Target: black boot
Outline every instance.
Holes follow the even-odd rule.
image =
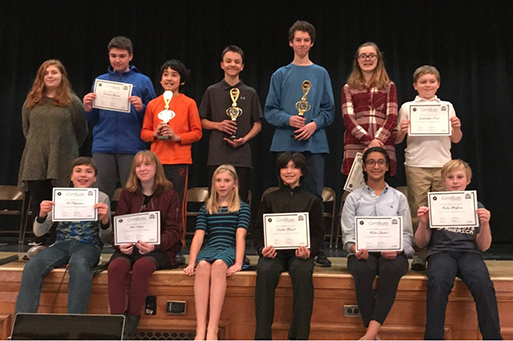
[[[125,315],[125,326],[123,335],[123,339],[126,340],[132,340],[135,338],[137,330],[138,325],[140,320],[140,316],[136,316],[132,315],[127,312],[123,315]]]

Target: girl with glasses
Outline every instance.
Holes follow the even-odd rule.
[[[386,150],[380,147],[372,147],[367,149],[363,155],[363,169],[366,180],[366,185],[351,192],[347,198],[343,208],[341,219],[344,249],[349,252],[347,263],[350,272],[354,278],[357,301],[365,327],[367,328],[366,333],[361,339],[368,340],[378,339],[378,333],[394,303],[398,285],[402,276],[407,273],[408,267],[407,256],[413,254],[412,239],[412,229],[409,206],[406,197],[399,191],[389,186],[385,181],[385,175],[389,170],[390,158]],[[358,244],[360,249],[356,249],[356,236],[355,217],[402,217],[403,224],[402,243],[402,251],[388,250],[372,252]],[[373,287],[374,280],[379,274],[379,281],[375,291]]]
[[[342,90],[342,109],[344,125],[346,129],[344,135],[344,156],[341,170],[343,174],[348,175],[356,154],[370,147],[382,147],[387,151],[390,157],[390,176],[394,176],[396,171],[395,149],[393,132],[396,126],[397,118],[397,96],[395,84],[390,80],[385,68],[383,56],[377,45],[370,41],[361,45],[358,49],[354,59],[352,72],[348,78],[347,83]]]

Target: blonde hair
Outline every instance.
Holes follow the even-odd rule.
[[[70,83],[68,79],[66,70],[61,62],[55,59],[51,59],[46,61],[39,67],[34,80],[32,88],[27,96],[26,105],[29,109],[33,109],[37,104],[43,104],[45,98],[46,90],[44,80],[45,73],[48,67],[52,66],[56,66],[62,76],[61,81],[56,92],[56,96],[52,100],[53,106],[66,107],[71,103],[71,94],[72,92]]]
[[[425,65],[418,67],[415,71],[413,75],[413,82],[416,83],[420,77],[427,74],[431,74],[434,75],[438,82],[440,83],[441,79],[440,74],[436,67],[428,65]]]
[[[217,175],[224,172],[229,173],[232,177],[236,183],[235,187],[230,195],[229,199],[228,212],[230,213],[239,211],[240,207],[240,202],[238,182],[238,176],[235,169],[232,165],[226,165],[226,164],[218,167],[213,174],[212,179],[211,191],[210,195],[205,204],[205,207],[208,213],[211,214],[220,213],[220,208],[217,203],[218,199],[217,191],[216,193],[215,188],[215,180]]]
[[[441,171],[441,175],[443,182],[449,174],[457,170],[465,170],[467,178],[467,181],[471,182],[472,176],[472,171],[468,163],[460,159],[454,159],[449,161],[442,167]]]
[[[390,79],[385,68],[383,55],[376,44],[372,42],[366,42],[358,47],[353,63],[353,69],[351,73],[348,78],[347,83],[350,88],[361,90],[366,87],[366,83],[361,69],[358,62],[359,54],[362,47],[370,46],[374,48],[376,52],[377,57],[377,64],[372,77],[370,85],[371,88],[374,87],[380,90],[388,88],[390,85]]]
[[[156,169],[153,188],[153,192],[155,196],[159,196],[166,188],[173,186],[171,182],[166,178],[163,167],[157,155],[149,150],[142,150],[137,153],[134,157],[131,166],[130,174],[126,183],[125,188],[130,192],[140,195],[142,194],[142,186],[140,181],[136,174],[135,167],[143,161],[148,161],[154,164]]]

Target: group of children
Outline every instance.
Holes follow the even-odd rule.
[[[93,125],[93,158],[78,158],[72,166],[70,179],[75,187],[92,187],[95,182],[100,191],[97,222],[60,222],[57,228],[57,242],[31,260],[25,268],[16,307],[16,312],[36,312],[43,279],[53,268],[70,264],[68,313],[86,313],[93,268],[97,263],[103,242],[111,242],[110,203],[117,181],[125,186],[116,210],[116,215],[150,211],[161,211],[161,243],[156,245],[143,242],[117,246],[109,264],[109,302],[111,313],[126,315],[128,337],[135,334],[151,274],[156,270],[177,267],[176,255],[184,246],[188,168],[192,164],[191,145],[202,137],[202,129],[211,130],[207,167],[211,190],[209,198],[199,213],[185,273],[195,277],[194,291],[197,316],[197,339],[216,339],[226,288],[226,278],[241,270],[247,231],[250,225],[250,210],[247,204],[252,151],[247,143],[260,132],[262,116],[276,128],[270,150],[279,154],[276,161],[281,187],[263,198],[252,232],[258,258],[256,296],[256,339],[270,339],[274,308],[274,294],[281,272],[288,271],[293,281],[293,313],[289,338],[308,338],[313,304],[312,275],[315,255],[321,255],[324,238],[322,191],[324,184],[324,160],[329,151],[325,127],[334,121],[334,102],[330,79],[326,70],[309,59],[309,52],[315,41],[315,28],[308,22],[298,21],[289,29],[289,44],[294,52],[294,61],[273,73],[263,116],[256,90],[242,83],[238,76],[244,67],[244,52],[234,45],[223,50],[221,65],[225,75],[222,81],[207,88],[199,109],[195,101],[182,93],[189,71],[179,60],[170,60],[162,65],[160,85],[173,97],[155,96],[152,82],[129,63],[133,57],[132,43],[125,37],[114,37],[108,45],[110,65],[108,72],[97,79],[133,84],[129,113],[94,108],[95,91],[83,96],[84,117]],[[417,249],[428,246],[428,294],[426,338],[442,337],[445,307],[455,276],[460,276],[468,285],[476,300],[481,332],[485,338],[501,338],[494,288],[479,251],[485,251],[491,244],[490,213],[482,207],[477,211],[482,226],[463,236],[455,229],[429,229],[426,204],[428,191],[464,190],[470,181],[470,168],[462,161],[451,161],[450,146],[462,140],[461,125],[451,104],[435,97],[441,78],[435,67],[423,66],[415,71],[413,84],[418,93],[416,100],[403,104],[397,116],[397,96],[395,86],[388,77],[381,52],[374,43],[365,43],[358,48],[352,71],[342,91],[342,108],[345,127],[343,173],[347,175],[358,152],[363,152],[363,170],[367,181],[365,186],[352,192],[347,198],[341,219],[345,249],[349,252],[348,267],[355,280],[356,295],[367,331],[363,338],[375,339],[394,301],[399,280],[408,270],[407,257],[414,254],[413,232]],[[439,137],[407,136],[406,161],[408,199],[386,183],[385,176],[393,176],[396,168],[394,143],[402,143],[409,129],[409,105],[423,102],[448,105],[452,135]],[[404,222],[403,251],[368,252],[354,249],[354,216],[402,216]],[[277,250],[263,242],[263,213],[309,212],[311,246],[290,250]],[[50,108],[71,106],[69,99],[59,102],[55,93],[71,91],[61,64],[53,62],[38,71],[41,98],[29,101],[24,106],[24,128],[28,146],[33,133],[29,124],[32,112],[43,104]],[[19,179],[36,189],[42,182],[45,188],[55,185],[50,174],[28,174],[27,168],[47,166],[33,164],[23,160]],[[51,200],[40,200],[34,227],[35,235],[44,234],[51,225]],[[416,253],[411,269],[424,270],[427,258]],[[133,273],[128,302],[124,287],[130,269]],[[75,128],[76,145],[83,143],[83,130]],[[174,114],[167,123],[158,114],[168,109]],[[235,120],[230,119],[227,113],[230,108],[243,113]],[[32,154],[48,152],[30,143]],[[380,283],[374,295],[373,284],[376,275],[380,275]],[[46,109],[46,116],[53,115],[55,110]],[[85,124],[75,117],[76,127]],[[151,144],[150,151],[145,150],[147,142]]]

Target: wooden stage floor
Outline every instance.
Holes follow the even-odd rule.
[[[315,267],[314,274],[315,296],[310,339],[357,339],[363,335],[364,329],[360,316],[344,316],[344,309],[356,305],[353,279],[346,269],[346,257],[330,257],[333,266],[329,268]],[[158,271],[151,278],[149,294],[158,298],[156,315],[142,315],[139,331],[139,339],[148,338],[155,334],[169,336],[163,338],[193,338],[196,325],[193,288],[194,279],[183,274],[182,268]],[[425,292],[426,278],[424,272],[409,271],[400,282],[395,303],[379,335],[384,339],[423,339],[425,312]],[[254,271],[244,271],[228,278],[226,297],[220,324],[219,336],[223,339],[252,339],[254,335],[254,291],[256,275]],[[446,339],[480,339],[473,299],[465,285],[457,280],[448,304],[446,323]],[[486,260],[497,294],[503,335],[505,339],[513,339],[513,261],[499,260]],[[0,339],[9,336],[24,261],[16,261],[0,266]],[[41,297],[39,313],[66,313],[68,275],[61,269],[55,269],[45,280]],[[288,274],[283,274],[276,292],[276,308],[273,327],[273,338],[286,339],[292,311],[292,286]],[[108,314],[108,286],[107,273],[103,272],[94,279],[88,314]],[[186,310],[184,314],[176,315],[166,313],[166,303],[175,301],[185,302]],[[0,252],[0,259],[7,256],[17,255],[21,258],[24,252]],[[249,256],[252,264],[256,264],[258,256]],[[111,257],[108,253],[102,255],[104,263]]]

